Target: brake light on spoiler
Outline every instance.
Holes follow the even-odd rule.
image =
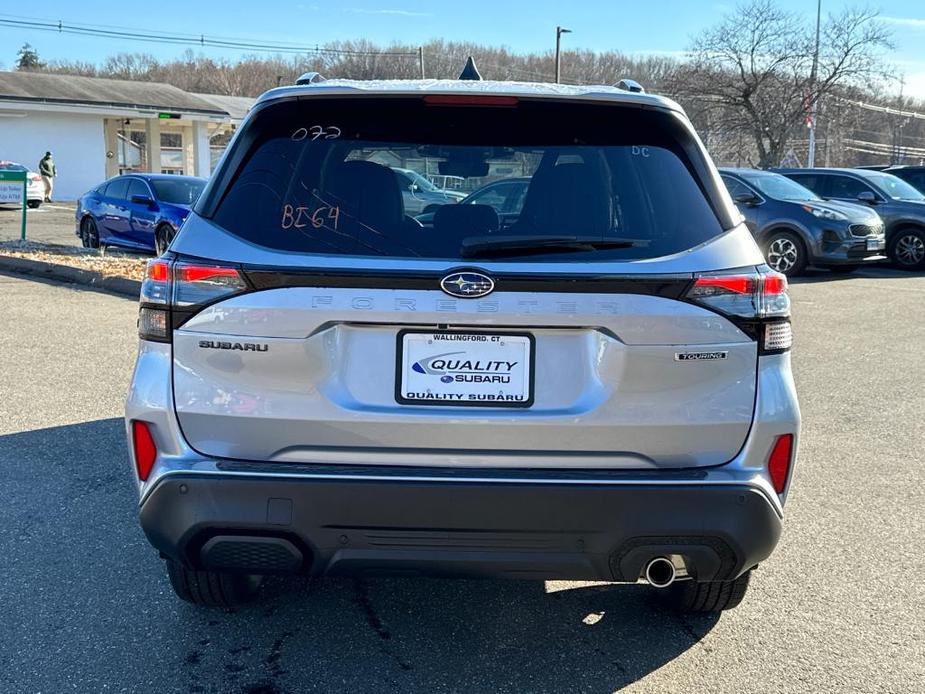
[[[139,336],[143,339],[170,343],[172,331],[205,306],[223,298],[248,290],[249,286],[237,268],[213,264],[202,264],[159,258],[148,262],[140,294],[140,307],[138,324]]]
[[[470,94],[430,94],[423,97],[424,103],[429,106],[478,106],[501,107],[514,107],[518,105],[519,100],[516,96],[494,95]]]
[[[686,295],[687,300],[709,308],[725,316],[758,341],[761,354],[781,353],[790,349],[792,345],[792,331],[790,321],[790,301],[786,277],[779,272],[757,271],[710,273],[697,276]]]

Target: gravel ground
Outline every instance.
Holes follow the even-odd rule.
[[[924,322],[925,277],[871,269],[845,279],[819,273],[793,286],[796,340],[794,366],[804,419],[799,463],[780,547],[756,574],[743,606],[720,617],[681,617],[663,610],[642,587],[613,587],[581,583],[397,580],[271,581],[257,605],[232,613],[194,608],[173,598],[160,563],[138,529],[120,416],[135,349],[135,304],[100,293],[0,276],[0,396],[0,575],[0,692],[235,692],[246,694],[319,691],[638,692],[925,692],[925,555],[919,550],[925,531],[925,397]]]

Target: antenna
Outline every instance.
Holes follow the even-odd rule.
[[[483,80],[475,64],[472,56],[470,55],[467,59],[465,66],[459,76],[459,80],[479,81]]]
[[[296,80],[296,85],[309,85],[311,84],[325,81],[325,79],[319,72],[306,72]]]

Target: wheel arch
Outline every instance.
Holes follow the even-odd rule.
[[[915,219],[902,218],[893,221],[886,230],[886,234],[892,239],[892,237],[905,230],[913,230],[925,233],[925,222]]]
[[[805,230],[795,225],[782,222],[778,222],[770,225],[766,228],[759,232],[757,239],[758,242],[763,248],[769,238],[774,234],[780,232],[787,232],[796,236],[800,241],[807,254],[811,255],[811,251],[812,243],[807,239],[808,234]]]

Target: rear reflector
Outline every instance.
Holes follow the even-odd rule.
[[[154,465],[157,454],[157,450],[148,426],[145,422],[134,420],[132,423],[132,431],[133,447],[136,469],[139,480],[143,481],[147,480]]]
[[[778,494],[782,494],[786,487],[792,460],[793,434],[786,434],[778,437],[768,459],[768,470],[775,490]]]

